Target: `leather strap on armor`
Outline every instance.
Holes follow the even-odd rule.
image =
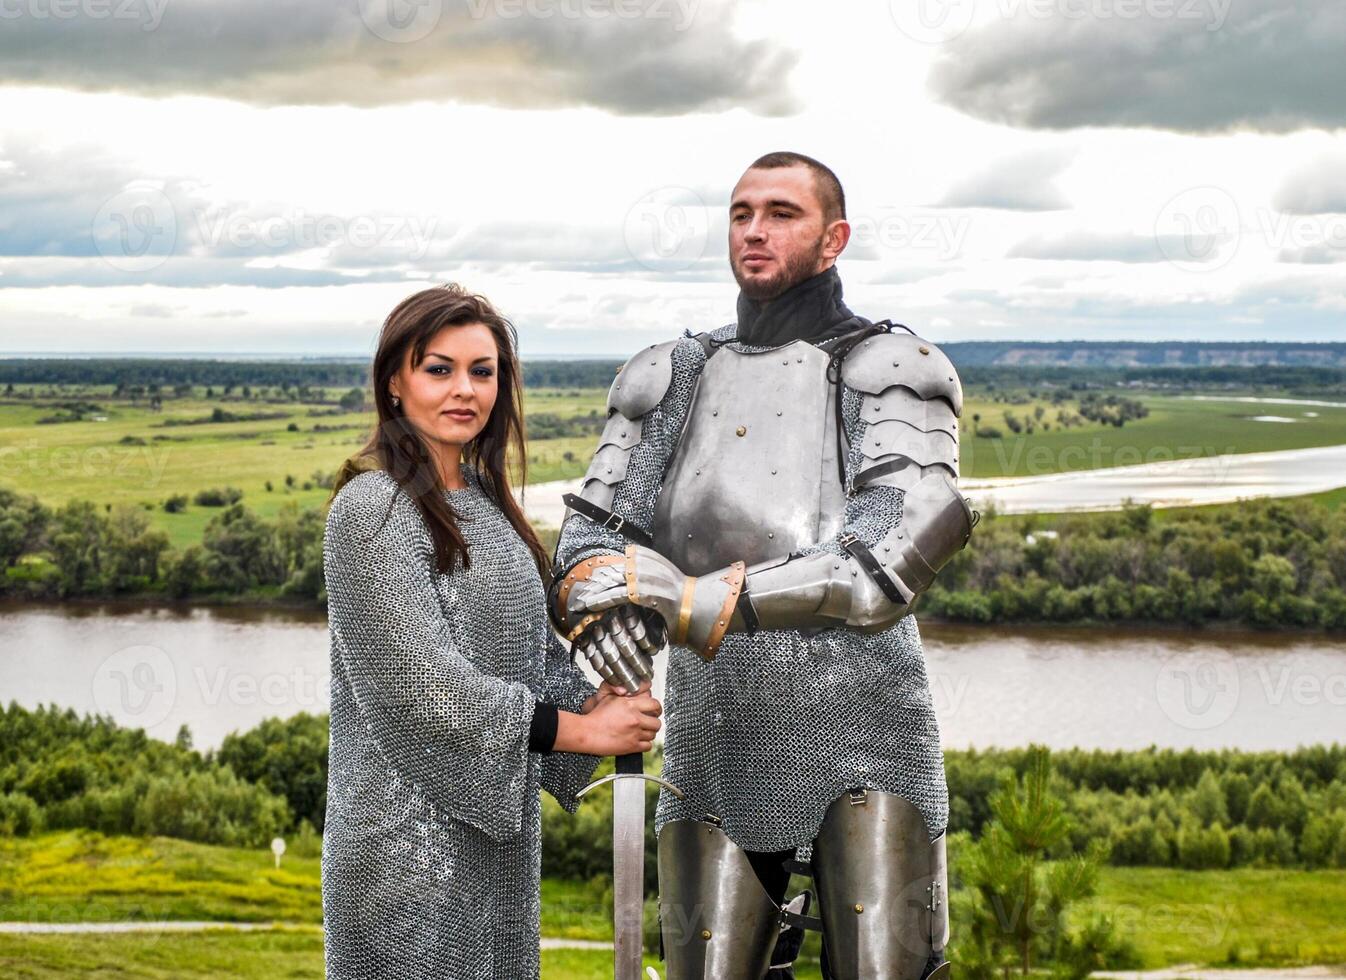
[[[854,557],[864,570],[879,587],[886,597],[899,606],[907,605],[907,600],[868,548],[855,534],[847,532],[838,539],[843,548]]]
[[[716,654],[730,623],[736,605],[746,580],[746,564],[742,561],[735,561],[720,579],[731,588],[726,596],[718,616],[711,627],[704,656],[707,660],[713,659]]]
[[[605,509],[575,494],[564,494],[562,499],[566,506],[603,528],[619,534],[646,547],[652,547],[653,541],[645,531],[611,511]]]
[[[736,602],[736,608],[744,624],[744,633],[751,635],[760,630],[760,621],[751,599],[746,576]]]
[[[890,320],[869,323],[830,342],[829,361],[826,373],[827,380],[835,386],[835,411],[834,420],[836,431],[838,477],[842,488],[846,486],[845,468],[846,454],[841,447],[847,446],[843,420],[843,386],[841,382],[841,364],[853,348],[868,337],[877,333],[890,332],[894,325]]]

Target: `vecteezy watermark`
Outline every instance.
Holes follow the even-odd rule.
[[[528,19],[537,20],[669,20],[673,31],[680,32],[687,30],[695,19],[701,0],[453,0],[460,14],[477,21],[489,19],[506,20]],[[419,41],[430,35],[440,24],[445,14],[444,0],[357,0],[362,22],[371,33],[384,40],[400,43]]]
[[[1277,252],[1283,260],[1313,263],[1327,263],[1346,260],[1346,215],[1334,213],[1310,214],[1293,214],[1262,206],[1252,211],[1252,219],[1245,224],[1244,215],[1231,193],[1219,187],[1201,186],[1186,189],[1171,197],[1157,216],[1154,231],[1159,249],[1169,261],[1185,271],[1205,272],[1221,268],[1234,258],[1244,241],[1259,241]]]
[[[1334,213],[1312,214],[1288,214],[1267,208],[1257,208],[1255,226],[1260,237],[1271,247],[1278,250],[1281,258],[1299,262],[1326,263],[1346,260],[1346,215]]]
[[[1239,673],[1233,658],[1218,651],[1180,652],[1164,660],[1156,676],[1156,696],[1162,711],[1177,724],[1190,730],[1210,730],[1229,720],[1238,705],[1240,693]]]
[[[627,213],[623,228],[625,243],[629,254],[644,267],[653,271],[675,271],[689,267],[704,255],[708,239],[710,219],[705,203],[696,192],[684,187],[670,186],[651,191],[638,200]]]
[[[1165,258],[1180,269],[1198,272],[1212,271],[1226,265],[1237,253],[1241,238],[1241,216],[1237,202],[1227,190],[1213,186],[1202,186],[1185,189],[1168,200],[1157,216],[1154,228],[1156,242]]]
[[[341,246],[363,249],[398,247],[409,259],[418,260],[425,256],[433,242],[439,218],[433,216],[425,219],[402,215],[367,215],[345,216],[310,213],[298,208],[290,208],[279,214],[257,215],[222,207],[197,207],[192,211],[197,241],[215,250],[225,245],[241,250],[294,251]]]
[[[120,270],[130,272],[147,272],[163,264],[174,253],[178,234],[177,216],[172,202],[162,188],[153,182],[139,181],[128,185],[105,202],[96,213],[91,226],[91,236],[98,251],[109,264]]]
[[[702,0],[463,0],[472,18],[481,19],[492,16],[504,19],[530,18],[539,19],[605,20],[611,18],[626,20],[671,20],[673,30],[681,32],[690,27]]]
[[[1169,21],[1198,23],[1207,31],[1219,31],[1226,22],[1233,0],[889,0],[889,11],[899,30],[913,40],[926,44],[941,44],[959,37],[984,13],[986,20],[995,17],[1003,21],[1018,18],[1072,21]]]
[[[104,659],[95,672],[92,682],[92,697],[99,714],[108,714],[120,722],[147,729],[162,723],[176,706],[178,694],[178,680],[175,664],[162,648],[146,645],[137,645],[119,649]]]
[[[76,477],[104,477],[117,479],[120,485],[153,490],[160,485],[173,448],[163,443],[138,446],[91,446],[80,448],[69,446],[50,447],[40,440],[30,439],[26,443],[0,446],[0,479],[12,479],[24,476],[30,483],[35,479],[60,481]]]
[[[156,31],[170,0],[0,0],[0,20],[16,20],[24,18],[36,21],[85,19],[99,21],[136,21],[144,32]]]
[[[262,705],[271,708],[326,709],[327,693],[330,687],[330,672],[309,670],[297,665],[284,672],[274,671],[258,675],[221,666],[208,669],[198,666],[193,668],[191,678],[203,704],[213,708],[225,704],[235,707]]]
[[[997,476],[1039,476],[1078,471],[1099,472],[1133,466],[1165,464],[1165,469],[1186,479],[1197,476],[1203,484],[1210,486],[1226,483],[1236,446],[1219,447],[1206,445],[1152,445],[1144,447],[1128,443],[1118,444],[1095,435],[1088,442],[1057,447],[1032,442],[1029,435],[997,438],[975,438],[964,443],[960,465],[963,472],[971,472],[975,459],[989,453],[994,456],[994,467],[989,469]]]
[[[877,248],[906,251],[930,251],[935,259],[946,260],[954,258],[961,254],[971,225],[972,218],[965,214],[916,214],[912,215],[888,215],[877,218],[865,215],[854,216],[849,221],[852,230],[850,246],[868,249]]]
[[[1279,707],[1288,700],[1301,707],[1324,705],[1346,708],[1346,673],[1332,673],[1325,676],[1295,669],[1287,664],[1274,667],[1258,665],[1254,672],[1270,706]]]

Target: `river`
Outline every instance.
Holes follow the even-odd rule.
[[[1301,745],[1346,740],[1346,640],[1303,635],[1147,630],[970,627],[935,624],[922,625],[930,685],[945,747],[1024,746],[1134,748],[1155,744],[1166,747],[1288,749]],[[0,606],[0,700],[30,707],[46,703],[107,715],[167,740],[188,724],[198,748],[216,747],[227,733],[253,726],[263,718],[327,710],[329,673],[327,624],[322,613],[237,609],[132,607],[108,605]]]

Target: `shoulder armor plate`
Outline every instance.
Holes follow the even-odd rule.
[[[658,405],[670,385],[672,377],[672,350],[678,343],[677,339],[646,348],[629,359],[619,372],[610,389],[607,404],[609,411],[615,410],[628,419],[637,420]]]
[[[962,415],[962,388],[955,368],[947,356],[936,346],[918,337],[903,333],[876,334],[863,341],[847,354],[842,364],[842,381],[851,388],[872,395],[879,395],[893,385],[900,385],[910,389],[923,399],[944,398],[952,407],[955,415]]]

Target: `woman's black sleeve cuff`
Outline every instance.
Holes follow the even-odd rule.
[[[529,735],[529,752],[548,754],[553,750],[558,730],[558,708],[552,704],[537,701],[531,721]]]

